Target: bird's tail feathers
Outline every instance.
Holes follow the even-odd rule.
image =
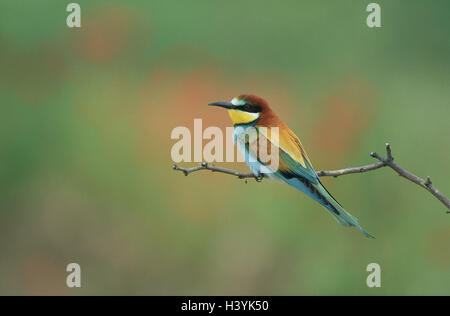
[[[375,238],[375,237],[366,232],[360,225],[358,219],[346,211],[333,197],[320,182],[316,186],[321,195],[327,199],[328,205],[324,205],[325,209],[334,217],[336,221],[342,225],[347,227],[351,226],[355,227],[368,238]]]

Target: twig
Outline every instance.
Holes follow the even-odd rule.
[[[357,173],[363,173],[369,171],[375,170],[386,166],[386,164],[382,162],[379,162],[375,163],[359,167],[346,168],[342,169],[329,171],[323,170],[317,172],[318,177],[332,176],[336,178],[336,177],[348,174]]]
[[[400,176],[405,178],[427,190],[438,199],[450,210],[450,200],[444,195],[433,185],[429,176],[425,180],[415,175],[401,167],[394,161],[390,144],[386,143],[386,149],[387,157],[382,157],[373,151],[370,155],[375,159],[379,160],[379,162],[359,167],[345,168],[343,169],[327,171],[327,170],[318,171],[317,174],[320,177],[331,176],[336,177],[349,174],[358,173],[362,173],[378,169],[386,166],[391,168],[397,172]],[[204,170],[208,170],[215,172],[223,173],[235,176],[241,179],[253,178],[260,183],[264,177],[263,173],[257,177],[252,173],[242,173],[233,170],[217,167],[203,162],[199,166],[187,169],[181,168],[176,165],[172,166],[174,170],[182,171],[186,176],[193,172]]]
[[[191,173],[202,170],[209,170],[213,172],[217,172],[232,175],[237,177],[240,179],[254,178],[257,182],[261,182],[263,177],[264,177],[262,173],[259,177],[256,176],[252,173],[240,173],[240,172],[229,169],[219,167],[202,162],[199,166],[194,167],[186,169],[184,168],[178,167],[177,165],[173,165],[173,169],[175,170],[182,171],[186,177],[187,176]]]
[[[384,158],[372,151],[371,156],[379,160],[387,166],[391,168],[397,172],[401,176],[422,187],[428,191],[432,194],[438,199],[450,210],[450,200],[443,194],[433,185],[429,176],[427,177],[427,181],[415,175],[401,167],[395,162],[393,157],[392,157],[390,144],[386,143],[387,158]],[[450,213],[448,210],[447,213]]]

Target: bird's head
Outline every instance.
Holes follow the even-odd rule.
[[[266,101],[260,97],[253,95],[244,94],[239,96],[232,99],[231,102],[215,102],[207,104],[213,106],[217,106],[222,107],[227,109],[230,117],[234,125],[245,124],[249,124],[256,123],[261,117],[265,112],[270,110],[268,105]]]

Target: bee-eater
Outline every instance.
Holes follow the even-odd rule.
[[[228,113],[234,125],[234,140],[238,142],[238,148],[243,154],[247,164],[256,176],[261,176],[261,173],[270,178],[279,179],[309,196],[319,203],[342,225],[348,227],[355,226],[367,237],[373,237],[360,226],[358,220],[344,209],[327,190],[322,184],[307,155],[300,140],[274,112],[263,98],[253,95],[244,94],[234,98],[229,102],[213,102],[208,105],[222,107],[228,109]],[[241,135],[245,133],[250,129],[256,130],[258,142],[263,139],[271,146],[275,146],[278,150],[278,169],[274,170],[259,158],[250,161],[249,157],[258,157],[258,152],[249,142],[248,138],[242,141]],[[278,127],[278,140],[266,131],[274,127]]]

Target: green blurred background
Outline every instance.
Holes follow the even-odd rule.
[[[430,175],[436,187],[449,196],[450,38],[450,1],[376,1],[381,5],[382,28],[370,29],[366,25],[368,1],[77,1],[81,6],[82,28],[69,29],[65,23],[67,1],[0,1],[0,294],[38,294],[265,295],[450,294],[450,218],[444,205],[427,192],[385,168],[368,174],[323,179],[327,187],[377,240],[365,239],[357,230],[340,227],[319,205],[290,187],[272,182],[245,182],[222,174],[197,173],[186,177],[172,170],[170,131],[177,126],[193,127],[193,118],[203,118],[203,126],[231,126],[226,112],[206,107],[207,102],[228,100],[244,92],[263,96],[302,139],[317,169],[333,169],[370,163],[369,151],[384,153],[384,142],[391,142],[398,163],[422,177]],[[82,265],[82,289],[66,288],[66,265],[72,261]],[[366,266],[373,261],[382,265],[382,289],[368,289]],[[246,171],[244,164],[221,164]]]

